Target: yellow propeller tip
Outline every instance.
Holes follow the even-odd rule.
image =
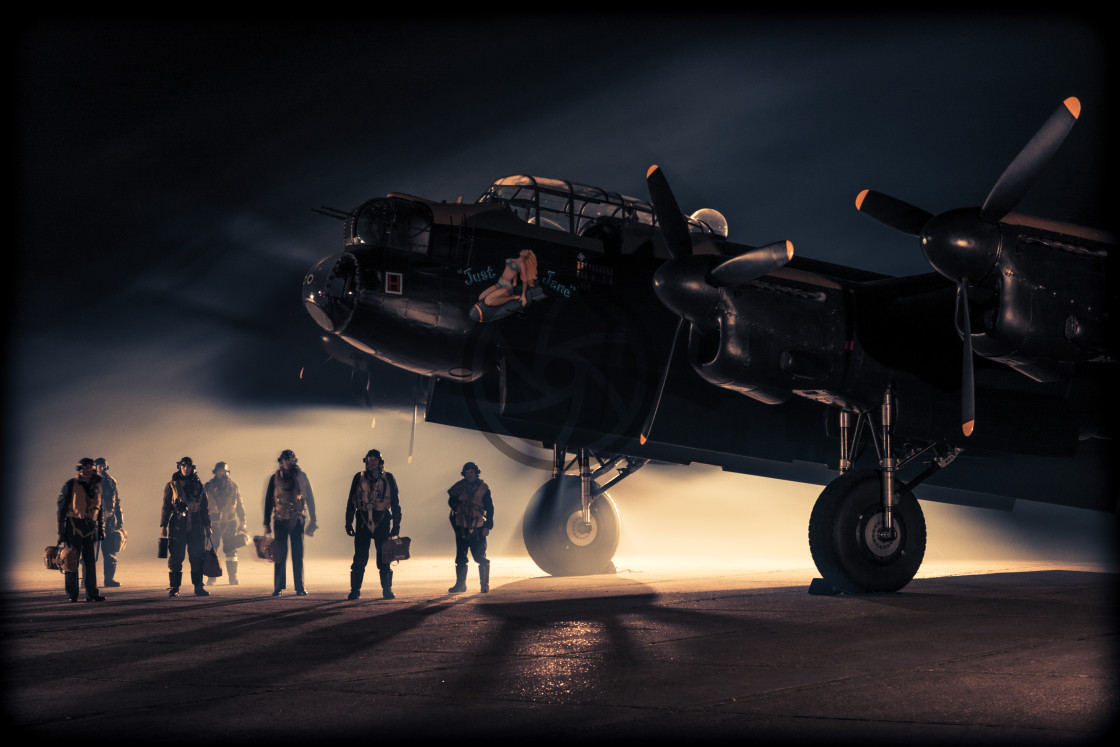
[[[1079,118],[1081,107],[1080,100],[1076,97],[1068,97],[1063,103],[1075,119]]]
[[[857,196],[855,203],[857,210],[861,210],[862,203],[865,199],[870,190],[866,189],[860,192]]]
[[[655,171],[659,169],[659,165],[653,164],[655,165],[651,165],[647,171],[647,178]]]
[[[971,436],[974,429],[974,421],[968,421],[962,425],[963,434],[967,437]]]
[[[648,441],[647,437],[643,434],[641,434],[639,440],[640,440],[640,444],[643,445]]]
[[[786,245],[787,261],[792,259],[794,255],[794,246],[791,240],[786,240]]]

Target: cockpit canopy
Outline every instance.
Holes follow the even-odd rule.
[[[475,202],[506,204],[520,218],[529,223],[581,236],[590,227],[608,219],[625,223],[658,224],[652,205],[646,201],[597,188],[564,180],[521,175],[516,175],[497,179]],[[712,234],[712,228],[704,221],[687,217],[690,232]],[[718,235],[726,236],[726,224],[723,223],[723,233]]]
[[[428,207],[416,201],[394,197],[370,199],[358,207],[349,218],[345,230],[345,242],[347,246],[358,245],[375,245],[423,255],[428,254],[432,220],[432,213]]]

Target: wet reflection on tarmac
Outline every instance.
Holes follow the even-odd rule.
[[[344,742],[369,732],[391,739],[455,737],[755,739],[778,743],[875,738],[921,744],[930,741],[1076,743],[1098,735],[1117,713],[1115,574],[1098,569],[991,568],[978,574],[962,566],[919,578],[898,595],[816,597],[806,593],[813,569],[768,566],[738,571],[726,565],[670,567],[636,559],[614,575],[551,579],[520,559],[494,559],[490,593],[447,594],[452,579],[446,560],[414,558],[398,567],[393,601],[374,595],[347,602],[347,562],[315,560],[308,568],[309,597],[270,597],[270,566],[248,564],[237,587],[213,585],[211,598],[165,597],[156,568],[130,568],[105,604],[67,604],[57,579],[40,568],[15,574],[15,590],[4,594],[5,716],[31,738],[68,738],[91,733],[122,742],[207,740],[214,743],[294,739]],[[890,693],[890,708],[880,708],[883,693]]]

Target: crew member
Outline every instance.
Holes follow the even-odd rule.
[[[204,486],[210,505],[211,517],[214,528],[212,538],[215,551],[220,546],[224,554],[228,583],[232,585],[238,585],[237,573],[238,563],[237,549],[248,542],[248,534],[245,523],[245,513],[238,486],[230,477],[230,467],[226,461],[218,461],[212,471],[213,476]],[[208,578],[210,584],[214,583],[215,578]]]
[[[70,602],[76,602],[78,595],[78,567],[80,559],[83,568],[87,602],[98,602],[106,600],[97,589],[96,570],[96,544],[104,538],[104,523],[102,517],[102,500],[100,479],[96,472],[93,458],[82,458],[76,467],[77,475],[66,482],[60,491],[57,515],[59,543],[65,545],[62,567],[66,593]]]
[[[455,533],[456,549],[455,566],[457,583],[447,591],[451,593],[460,593],[466,591],[466,580],[468,565],[467,553],[468,549],[479,567],[480,589],[481,593],[488,593],[490,562],[486,557],[487,537],[494,524],[494,507],[489,487],[481,480],[479,467],[473,462],[466,462],[461,471],[462,478],[449,489],[450,522]]]
[[[307,594],[304,584],[303,566],[305,509],[309,516],[305,534],[312,536],[316,528],[315,507],[313,495],[308,477],[298,466],[295,452],[286,448],[278,458],[278,468],[269,480],[265,495],[264,518],[265,534],[273,533],[274,585],[273,596],[280,597],[286,586],[286,561],[290,541],[293,572],[293,579],[296,595],[303,596]]]
[[[93,463],[101,484],[102,508],[101,514],[104,521],[104,539],[101,545],[101,551],[103,559],[103,575],[102,586],[107,587],[119,587],[120,583],[114,579],[118,563],[118,555],[125,545],[126,533],[123,526],[123,515],[120,500],[118,482],[109,473],[109,467],[104,457],[99,457]]]
[[[207,495],[204,486],[196,473],[194,464],[190,457],[184,457],[177,462],[177,469],[165,487],[161,517],[161,537],[168,537],[169,596],[178,597],[182,579],[184,555],[189,559],[191,579],[195,596],[209,596],[203,585],[203,555],[206,539],[211,529]]]
[[[364,457],[365,469],[354,475],[346,507],[345,528],[348,535],[353,536],[355,549],[351,570],[351,590],[347,598],[353,600],[359,598],[372,540],[375,548],[375,562],[378,569],[384,599],[393,599],[392,584],[393,573],[389,563],[383,562],[382,548],[386,538],[399,535],[402,514],[400,508],[398,487],[392,474],[386,471],[383,459],[378,449],[370,449]]]

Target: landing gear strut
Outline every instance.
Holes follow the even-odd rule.
[[[626,460],[625,466],[619,467],[624,458],[617,456],[600,463],[599,469],[592,471],[590,463],[591,451],[578,448],[574,461],[568,467],[578,464],[578,475],[565,474],[565,451],[560,447],[555,447],[553,477],[534,494],[527,507],[523,521],[523,537],[530,556],[541,569],[554,576],[583,575],[613,572],[612,558],[617,547],[621,531],[621,521],[616,507],[606,490],[645,464],[645,460]],[[601,487],[596,479],[613,469],[620,473]]]

